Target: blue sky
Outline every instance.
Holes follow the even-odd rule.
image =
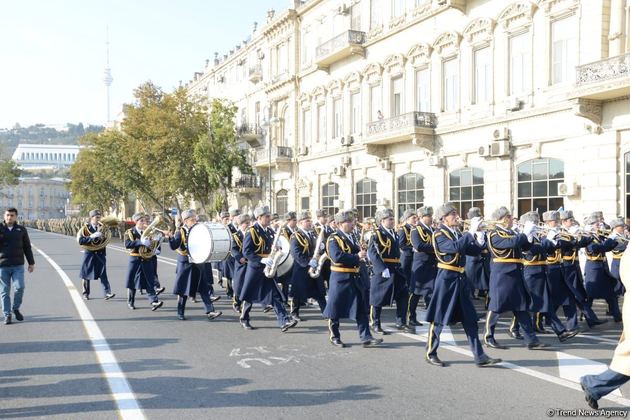
[[[3,0],[0,4],[0,128],[12,127],[16,122],[24,126],[36,123],[53,124],[75,123],[104,124],[106,119],[106,99],[104,83],[106,26],[110,28],[110,64],[114,81],[111,88],[111,106],[112,118],[120,111],[122,104],[131,100],[133,89],[145,81],[150,80],[169,91],[181,81],[191,80],[194,71],[201,71],[207,58],[213,57],[213,52],[225,53],[249,35],[254,21],[259,22],[259,27],[265,20],[266,10],[273,8],[278,12],[287,9],[289,0],[177,0],[23,0],[15,1]]]

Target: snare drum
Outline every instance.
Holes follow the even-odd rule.
[[[278,240],[276,245],[281,248],[281,252],[283,253],[283,257],[279,261],[276,273],[278,277],[282,276],[287,273],[291,270],[294,262],[293,257],[290,253],[290,242],[285,236],[281,235]]]
[[[187,245],[188,253],[192,262],[197,264],[209,262],[217,262],[225,260],[230,253],[231,245],[231,234],[228,228],[223,224],[211,222],[196,223],[190,230],[187,240]]]

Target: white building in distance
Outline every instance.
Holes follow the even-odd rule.
[[[378,206],[392,207],[399,216],[405,209],[453,201],[464,215],[471,206],[481,207],[488,216],[499,206],[508,206],[516,216],[531,210],[572,209],[578,218],[601,209],[607,218],[630,213],[630,0],[312,0],[291,2],[290,10],[269,14],[266,24],[234,39],[249,38],[196,74],[188,84],[191,95],[231,99],[239,107],[238,136],[251,146],[250,159],[260,178],[237,178],[231,204],[246,209],[267,201],[276,212],[322,208],[332,214],[340,208],[357,207],[362,216],[373,216]]]
[[[34,144],[19,144],[11,157],[17,164],[19,168],[26,171],[33,170],[51,170],[68,168],[75,162],[79,152],[80,146],[76,145],[56,145]]]

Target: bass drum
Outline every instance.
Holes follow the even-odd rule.
[[[278,277],[282,276],[287,273],[291,270],[294,262],[293,257],[290,253],[290,243],[288,239],[282,234],[278,239],[278,240],[276,245],[280,248],[283,255],[281,259],[279,260],[276,274]]]
[[[197,264],[211,262],[217,262],[225,260],[230,253],[231,245],[231,234],[228,228],[221,223],[205,222],[196,224],[190,229],[187,240],[187,247],[190,258],[192,262]]]

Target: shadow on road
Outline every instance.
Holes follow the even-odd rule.
[[[61,340],[57,341],[40,341],[3,343],[0,347],[0,354],[21,353],[69,352],[80,351],[85,351],[91,349],[90,341],[86,340]],[[120,350],[142,348],[154,348],[162,345],[175,343],[180,340],[163,338],[156,339],[146,338],[112,338],[107,340],[111,350]]]

